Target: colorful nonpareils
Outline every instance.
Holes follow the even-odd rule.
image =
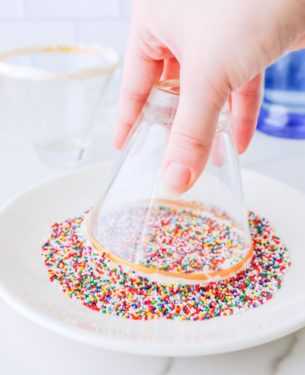
[[[117,209],[103,215],[94,223],[93,236],[89,237],[95,247],[102,252],[107,252],[112,260],[130,265],[137,265],[143,267],[133,267],[139,270],[150,272],[150,268],[164,273],[182,275],[186,274],[199,275],[206,275],[211,272],[220,277],[223,271],[239,265],[247,255],[250,249],[250,237],[248,231],[243,231],[228,218],[222,211],[206,207],[198,202],[176,202],[168,200],[163,200],[151,205],[147,202],[139,202],[131,207]],[[87,233],[90,234],[90,225]]]
[[[85,236],[82,226],[85,215],[54,224],[51,228],[48,240],[42,247],[42,252],[50,280],[56,282],[68,296],[101,313],[127,318],[144,320],[162,318],[184,320],[202,320],[239,313],[261,305],[268,301],[281,286],[284,276],[290,265],[288,251],[276,235],[274,230],[267,221],[251,212],[249,216],[249,222],[254,252],[249,268],[224,281],[212,282],[205,286],[198,284],[163,284],[159,282],[152,281],[133,270],[128,270],[94,249]]]

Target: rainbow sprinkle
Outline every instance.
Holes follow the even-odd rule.
[[[226,269],[235,265],[243,259],[249,250],[249,240],[247,234],[236,226],[232,222],[222,211],[208,209],[199,202],[192,202],[190,207],[189,202],[172,203],[172,201],[162,201],[162,205],[158,203],[152,206],[144,205],[137,205],[106,214],[97,220],[94,230],[95,238],[102,248],[119,257],[132,263],[139,263],[147,267],[152,267],[163,271],[179,273],[204,273]]]
[[[144,320],[160,318],[183,320],[201,320],[243,312],[261,305],[268,301],[281,286],[284,275],[290,266],[290,262],[287,249],[283,245],[266,219],[249,212],[249,221],[254,250],[254,256],[248,269],[240,272],[233,277],[224,281],[212,282],[205,286],[198,284],[188,285],[170,284],[166,285],[152,281],[131,270],[127,271],[121,266],[109,260],[106,256],[96,252],[84,237],[81,226],[85,215],[52,225],[48,241],[42,246],[42,252],[50,280],[57,282],[64,293],[88,307],[104,314],[119,316],[124,318]]]

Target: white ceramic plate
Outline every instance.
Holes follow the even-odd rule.
[[[293,264],[285,278],[282,289],[265,305],[247,312],[227,317],[222,317],[200,322],[185,322],[161,320],[147,322],[125,320],[120,318],[102,315],[87,308],[65,296],[57,286],[49,281],[39,248],[45,239],[50,224],[81,213],[95,202],[106,183],[110,168],[109,163],[98,166],[80,169],[44,183],[25,191],[0,210],[0,294],[10,305],[33,321],[58,333],[86,343],[105,348],[127,352],[157,355],[182,356],[210,354],[236,350],[257,345],[280,337],[296,330],[305,324],[305,294],[304,290],[305,260],[304,234],[305,230],[305,196],[296,190],[271,178],[249,171],[244,171],[243,176],[248,208],[269,218],[288,247]]]

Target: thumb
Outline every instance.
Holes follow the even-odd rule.
[[[165,180],[170,189],[177,193],[181,193],[187,190],[192,186],[203,170],[208,158],[215,132],[218,116],[225,102],[228,95],[228,90],[224,87],[224,83],[220,84],[212,84],[210,79],[205,76],[198,80],[198,75],[196,75],[196,70],[189,69],[185,71],[182,67],[180,79],[180,96],[178,108],[171,132],[165,158],[164,173]],[[205,69],[201,65],[200,72]]]

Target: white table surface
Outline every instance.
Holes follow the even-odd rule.
[[[305,329],[274,342],[251,349],[220,355],[190,358],[158,358],[117,353],[91,347],[59,336],[42,328],[27,320],[0,300],[0,374],[7,375],[23,374],[27,375],[98,374],[146,374],[193,374],[221,375],[256,374],[279,374],[304,373],[305,363]],[[0,204],[4,203],[21,190],[52,176],[56,176],[60,172],[43,165],[38,161],[24,132],[14,124],[8,122],[0,124]],[[249,150],[241,159],[241,165],[275,177],[305,192],[305,141],[290,141],[270,137],[257,133]],[[101,127],[96,129],[94,139],[85,156],[86,164],[111,159],[115,154],[110,147],[110,132]]]

